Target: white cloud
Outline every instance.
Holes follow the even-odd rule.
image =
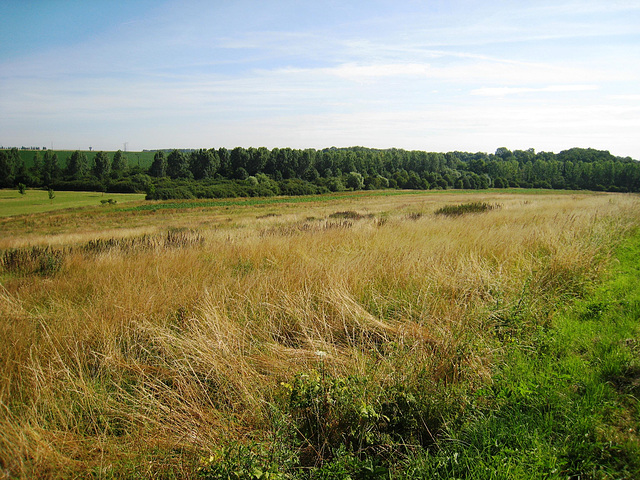
[[[610,99],[614,100],[631,101],[640,101],[640,94],[618,94],[614,95],[608,95],[607,98]]]
[[[531,93],[556,93],[579,92],[598,90],[598,85],[572,85],[552,85],[544,87],[535,88],[525,87],[496,87],[475,89],[471,91],[471,95],[484,96],[501,96]]]
[[[337,67],[322,70],[326,73],[351,80],[360,80],[369,78],[384,77],[409,76],[428,76],[430,65],[426,64],[410,63],[382,63],[380,64],[359,65],[357,64],[343,64]]]

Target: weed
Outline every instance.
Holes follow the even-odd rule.
[[[0,258],[0,267],[7,272],[26,275],[31,274],[39,274],[45,276],[50,276],[56,274],[61,268],[68,251],[63,249],[54,249],[50,247],[32,247],[21,249],[11,249],[3,252]]]
[[[199,478],[206,480],[283,480],[288,477],[280,470],[280,466],[272,461],[270,453],[259,444],[249,445],[235,444],[231,444],[218,450],[203,461],[203,465],[198,470]]]
[[[364,215],[354,211],[338,211],[340,212],[335,212],[329,215],[329,218],[340,218],[345,219],[358,220],[366,218],[371,218],[374,216],[371,214]]]

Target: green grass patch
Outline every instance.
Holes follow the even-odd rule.
[[[557,318],[550,328],[540,327],[538,332],[523,338],[513,338],[508,347],[504,365],[495,375],[493,384],[475,393],[476,400],[467,415],[450,419],[449,428],[436,449],[417,452],[405,462],[405,478],[531,479],[536,478],[640,479],[640,419],[637,400],[640,393],[640,344],[638,340],[640,313],[640,233],[618,248],[612,274],[608,280]]]
[[[197,200],[170,201],[149,203],[121,209],[121,211],[147,211],[164,210],[168,209],[173,210],[178,210],[235,206],[256,206],[285,204],[306,203],[310,203],[322,201],[343,200],[349,196],[358,198],[384,196],[411,195],[415,195],[419,193],[427,193],[413,190],[402,191],[390,190],[382,190],[378,191],[368,191],[350,192],[335,194],[308,195],[302,196],[258,197],[227,199]]]
[[[50,199],[47,190],[33,189],[27,189],[25,195],[21,195],[17,190],[1,189],[0,194],[0,217],[4,217],[27,214],[49,212],[65,209],[92,206],[109,205],[108,200],[110,199],[118,204],[136,201],[144,200],[144,194],[104,194],[96,192],[86,192],[56,191],[54,199]]]

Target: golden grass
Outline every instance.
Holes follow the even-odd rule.
[[[209,209],[201,212],[130,215],[61,215],[57,225],[23,218],[7,224],[1,248],[47,245],[72,247],[57,274],[49,275],[0,273],[0,476],[56,478],[100,472],[131,462],[139,467],[158,456],[175,467],[225,440],[260,434],[268,415],[268,405],[280,383],[298,373],[320,368],[332,375],[363,374],[381,386],[395,382],[429,381],[434,385],[461,382],[476,386],[490,381],[493,364],[500,361],[500,326],[504,319],[526,310],[517,328],[546,324],[560,300],[579,296],[605,265],[609,250],[627,229],[638,226],[638,196],[610,194],[548,195],[488,194],[420,194],[398,197],[376,197],[298,205]],[[78,247],[98,238],[129,238],[166,232],[168,228],[194,229],[205,238],[202,244],[85,251]],[[485,213],[451,218],[432,214],[440,206],[474,201],[498,203],[502,208]],[[364,215],[357,220],[330,218],[331,213],[352,210]],[[17,225],[30,222],[31,233],[22,236]],[[162,462],[154,462],[145,475],[157,475]]]

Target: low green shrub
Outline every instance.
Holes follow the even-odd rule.
[[[491,204],[484,202],[472,202],[470,203],[445,206],[435,211],[435,215],[456,216],[473,213],[479,213],[501,208],[501,205],[497,204]]]

